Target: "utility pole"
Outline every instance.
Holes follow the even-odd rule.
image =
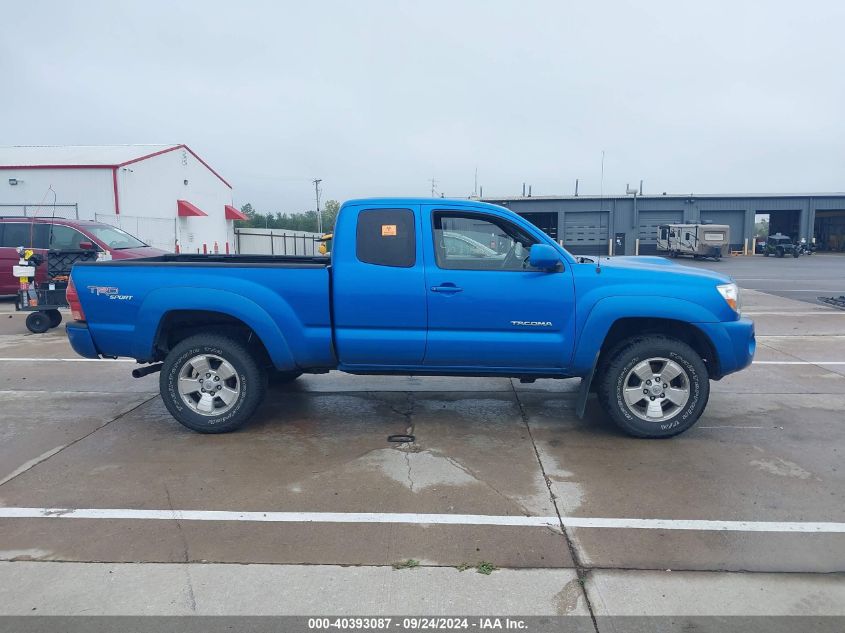
[[[478,198],[478,171],[477,167],[475,168],[474,183],[473,196]]]
[[[431,184],[431,197],[437,197],[436,184],[436,178],[432,178],[428,180]]]
[[[322,234],[323,230],[322,224],[322,220],[320,206],[320,196],[321,192],[320,187],[321,179],[314,179],[313,183],[315,187],[316,209],[317,217],[317,232]]]

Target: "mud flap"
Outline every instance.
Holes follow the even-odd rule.
[[[576,414],[579,419],[582,419],[585,413],[586,404],[590,389],[591,384],[596,370],[599,355],[597,352],[589,374],[581,379],[579,391],[575,407]]]

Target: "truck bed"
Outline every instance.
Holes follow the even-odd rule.
[[[310,368],[336,365],[330,342],[332,338],[329,292],[330,259],[326,257],[247,255],[223,255],[168,254],[154,257],[86,263],[74,266],[72,276],[87,318],[87,326],[100,354],[105,356],[132,357],[146,363],[156,358],[159,330],[173,318],[199,329],[209,322],[217,323],[224,314],[229,321],[234,319],[249,327],[263,341],[272,361],[279,369]]]

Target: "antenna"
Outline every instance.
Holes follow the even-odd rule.
[[[50,184],[48,191],[53,191],[53,206],[50,227],[49,235],[48,240],[48,250],[52,248],[53,231],[56,209],[57,194]]]
[[[605,154],[605,150],[602,150],[601,155],[601,165],[600,188],[600,207],[599,211],[600,211],[599,221],[601,221],[601,215],[604,211],[603,206],[603,192],[604,170]],[[601,269],[600,264],[602,250],[601,249],[596,260],[596,273],[599,274],[601,273]]]
[[[436,186],[437,182],[435,178],[433,177],[428,180],[431,184],[431,197],[437,197],[437,193]]]

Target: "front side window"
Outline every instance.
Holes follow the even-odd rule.
[[[63,250],[80,249],[80,243],[85,242],[90,242],[91,240],[75,229],[61,225],[52,225],[50,233],[50,248],[53,249]]]
[[[505,220],[488,216],[446,211],[435,211],[433,220],[435,253],[437,264],[440,268],[458,270],[488,270],[521,271],[528,268],[528,259],[530,246],[538,242],[522,229]]]
[[[358,217],[356,243],[356,254],[359,261],[375,265],[408,268],[413,267],[416,261],[416,238],[413,212],[408,209],[371,209],[361,211]]]
[[[120,250],[144,247],[148,245],[130,234],[116,227],[105,224],[86,225],[86,229],[99,240],[107,245],[111,249]]]

